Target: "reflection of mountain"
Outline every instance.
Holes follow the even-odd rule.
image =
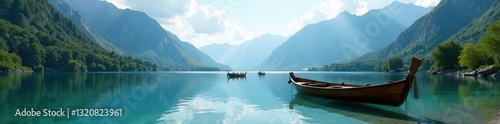
[[[200,48],[200,50],[212,57],[215,60],[223,64],[231,66],[232,69],[237,70],[243,70],[254,69],[257,65],[265,60],[271,53],[273,49],[274,49],[287,39],[281,36],[268,34],[265,34],[261,36],[245,42],[240,45],[234,46],[227,44],[213,44],[205,46]]]
[[[431,8],[425,8],[409,4],[404,4],[395,2],[381,9],[371,10],[365,14],[360,16],[352,15],[347,12],[340,13],[335,18],[306,26],[292,36],[280,46],[275,49],[272,54],[259,66],[264,69],[287,70],[294,70],[308,67],[321,66],[343,60],[347,60],[361,55],[365,53],[380,49],[394,41],[401,32],[409,26],[417,19],[431,10]]]
[[[214,61],[208,56],[200,51],[190,44],[179,40],[177,36],[168,31],[164,30],[159,23],[144,13],[128,9],[122,10],[117,8],[112,4],[105,1],[95,0],[56,0],[58,1],[52,0],[54,5],[59,8],[60,8],[66,4],[61,4],[65,2],[70,6],[65,9],[59,9],[59,11],[71,11],[69,12],[62,12],[70,16],[75,11],[78,11],[73,14],[81,14],[81,19],[87,22],[85,26],[85,30],[96,30],[88,36],[97,36],[93,38],[98,40],[100,36],[122,50],[130,52],[131,55],[136,57],[154,62],[164,68],[181,70],[200,69],[199,67],[218,67],[224,69],[228,69],[230,68]]]

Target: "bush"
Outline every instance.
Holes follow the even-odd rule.
[[[15,70],[20,68],[21,66],[21,58],[15,54],[11,53],[8,53],[8,52],[1,49],[0,50],[0,71],[6,72]]]
[[[434,63],[432,67],[432,68],[436,69],[441,68],[453,68],[458,67],[458,58],[462,49],[462,48],[459,44],[452,40],[448,40],[450,41],[447,41],[438,45],[435,51],[432,52],[431,55],[433,59]]]
[[[35,72],[43,72],[44,70],[44,66],[40,64],[39,64],[35,66],[34,65],[33,70]]]
[[[480,67],[482,65],[486,65],[488,60],[487,55],[481,49],[478,45],[475,45],[470,42],[466,44],[461,52],[461,53],[459,57],[459,62],[460,66],[463,66],[468,67],[469,70],[475,69]]]
[[[87,67],[84,62],[78,61],[80,60],[75,60],[71,59],[64,68],[63,71],[74,72],[85,72],[87,71]]]
[[[398,72],[396,71],[401,71],[401,69],[402,69],[404,65],[402,59],[398,56],[393,56],[389,58],[386,64],[387,71]]]

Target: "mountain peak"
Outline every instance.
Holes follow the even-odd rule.
[[[402,5],[407,5],[412,3],[406,3],[406,4],[399,1],[394,1],[392,2],[388,5],[385,7],[389,6]]]
[[[383,9],[390,9],[388,10],[398,9],[400,7],[420,7],[412,3],[404,3],[397,1],[395,1],[382,8]]]
[[[354,14],[352,14],[347,11],[344,11],[340,13],[336,16],[342,16],[340,15],[345,16],[350,16]]]
[[[387,10],[381,9],[377,9],[371,10],[367,13],[362,15],[354,15],[346,11],[341,12],[334,18],[316,23],[307,25],[292,36],[285,42],[273,51],[273,53],[259,66],[264,69],[281,70],[291,70],[325,65],[359,56],[365,53],[380,49],[394,41],[400,33],[420,17],[428,13],[431,10],[421,7],[407,7],[410,5],[397,2],[393,2]],[[375,24],[382,27],[378,32],[371,32],[366,30],[367,24]],[[364,44],[353,44],[354,40],[362,40]],[[389,11],[388,13],[384,11]]]

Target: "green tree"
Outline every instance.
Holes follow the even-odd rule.
[[[390,57],[386,63],[387,70],[385,71],[391,71],[396,72],[401,70],[401,67],[402,69],[404,65],[402,59],[398,56],[393,56],[391,57]]]
[[[434,61],[433,68],[453,68],[458,67],[458,58],[462,49],[462,48],[459,44],[452,40],[448,40],[450,41],[447,41],[438,45],[435,51],[432,52],[431,55]]]
[[[42,64],[37,64],[39,65],[34,66],[32,70],[36,72],[43,72],[45,68]]]
[[[21,67],[21,58],[15,54],[9,53],[8,52],[1,49],[0,50],[0,71],[6,72],[14,70]]]
[[[7,41],[3,39],[0,39],[0,49],[2,50],[9,51],[8,44],[7,46]]]
[[[65,66],[63,71],[74,72],[85,72],[87,71],[87,67],[84,62],[78,61],[80,60],[76,60],[70,59],[72,60],[69,60],[66,66]]]
[[[481,37],[480,43],[479,43],[482,48],[484,48],[485,51],[489,57],[493,58],[497,65],[500,65],[500,24],[500,19],[495,22],[494,24],[490,25],[487,31],[487,35],[485,35],[482,39]]]
[[[460,66],[464,66],[471,70],[474,69],[478,68],[482,65],[486,65],[488,60],[487,55],[481,49],[478,45],[475,45],[470,42],[466,44],[461,52],[460,56],[459,57],[459,62]]]

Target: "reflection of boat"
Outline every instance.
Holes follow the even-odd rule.
[[[244,80],[246,83],[246,77],[244,76],[236,77],[232,77],[228,76],[227,79],[228,84],[230,80],[233,81],[238,81],[239,83],[240,80]]]
[[[289,108],[296,110],[301,111],[302,107],[318,109],[326,111],[343,115],[346,117],[350,117],[355,118],[362,121],[370,122],[401,123],[415,122],[426,123],[435,123],[439,124],[444,123],[437,120],[430,119],[426,118],[421,118],[407,115],[405,111],[401,107],[381,106],[383,105],[365,104],[348,102],[340,101],[329,100],[322,98],[314,97],[302,94],[294,94],[293,98],[289,104]],[[307,115],[305,114],[303,115],[307,117]],[[308,117],[309,118],[315,118],[313,117]],[[301,107],[296,107],[300,105]]]
[[[245,79],[247,77],[245,76],[232,76],[234,77],[229,76],[226,78],[231,79]]]
[[[265,75],[265,72],[260,71],[259,70],[258,75]]]
[[[230,77],[246,77],[246,72],[242,73],[244,72],[231,72],[231,73],[227,71],[227,76]]]
[[[367,103],[379,104],[384,105],[399,106],[405,101],[412,84],[415,84],[414,88],[415,98],[419,98],[418,97],[417,87],[415,79],[415,74],[419,67],[421,60],[414,57],[412,60],[412,62],[408,76],[404,79],[397,81],[390,81],[386,83],[370,86],[369,84],[363,85],[350,84],[340,83],[331,83],[313,80],[304,78],[296,77],[293,72],[290,72],[290,76],[289,83],[293,83],[297,91],[301,93],[325,98],[345,101]]]

